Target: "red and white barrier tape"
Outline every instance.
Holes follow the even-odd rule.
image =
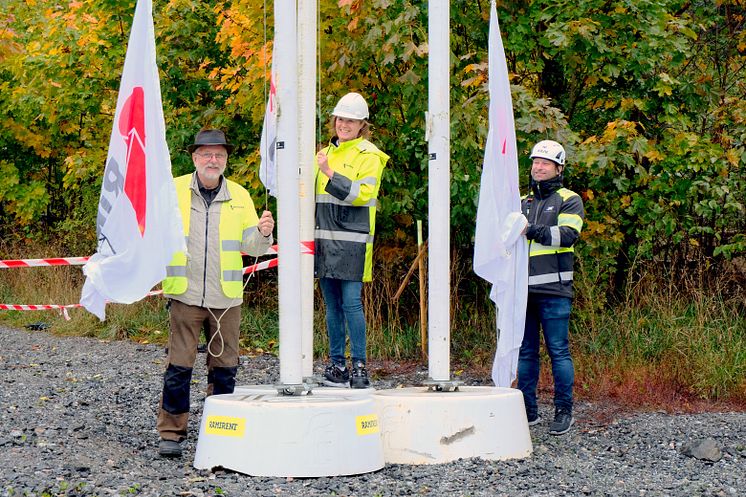
[[[22,311],[45,310],[59,310],[66,320],[71,320],[66,309],[79,308],[83,306],[79,304],[57,305],[53,304],[41,305],[29,305],[7,304],[0,304],[0,310],[13,310]],[[151,296],[163,294],[162,290],[150,291],[146,296]]]
[[[79,307],[81,306],[80,304],[62,305],[27,305],[5,304],[0,304],[0,309],[11,310],[23,311],[44,310],[58,310],[63,316],[66,320],[70,320],[67,309]]]
[[[274,258],[264,261],[263,261],[247,267],[243,269],[243,274],[249,274],[258,271],[278,266],[278,258]]]
[[[79,308],[83,306],[79,304],[59,305],[52,304],[40,305],[1,304],[0,305],[0,310],[32,311],[39,310],[58,310],[64,316],[65,320],[70,320],[67,310],[73,308]],[[275,267],[278,265],[278,258],[274,258],[243,268],[243,274],[250,274],[258,271]],[[150,291],[146,296],[162,295],[162,290]]]
[[[310,254],[310,255],[314,254],[315,248],[314,241],[301,241],[301,254]],[[264,255],[268,255],[279,254],[278,245],[276,244],[270,247]]]
[[[53,258],[31,259],[0,260],[0,269],[8,268],[27,267],[61,266],[64,265],[83,265],[88,261],[90,257],[71,257],[67,258]],[[314,254],[314,241],[301,241],[301,254]],[[277,243],[268,249],[265,255],[277,255],[279,252]]]
[[[88,261],[89,257],[71,257],[69,258],[57,258],[35,259],[2,260],[0,260],[0,269],[5,268],[28,267],[53,266],[68,265],[83,265]]]

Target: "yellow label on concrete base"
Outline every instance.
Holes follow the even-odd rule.
[[[235,437],[244,437],[245,429],[246,420],[243,418],[237,418],[225,416],[208,416],[206,420],[205,433],[212,435]]]
[[[378,416],[375,414],[369,414],[371,415],[356,416],[356,427],[358,435],[367,435],[377,433],[380,431],[378,420]]]

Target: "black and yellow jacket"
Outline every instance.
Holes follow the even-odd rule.
[[[314,276],[355,281],[370,281],[372,277],[372,256],[378,193],[383,170],[390,157],[364,138],[357,139],[339,143],[335,140],[322,151],[328,156],[328,163],[334,172],[333,177],[329,178],[316,169],[315,197],[316,206]]]
[[[531,181],[532,193],[522,198],[522,212],[528,220],[529,224],[525,235],[529,241],[529,275],[528,290],[529,294],[540,294],[573,298],[573,286],[574,245],[580,235],[584,217],[584,209],[581,197],[574,192],[562,186],[562,175],[550,180],[539,182]]]

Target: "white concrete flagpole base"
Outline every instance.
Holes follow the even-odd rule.
[[[347,397],[368,396],[377,391],[375,388],[356,389],[335,387],[319,386],[314,386],[311,391],[305,395],[317,395],[330,396]],[[234,389],[234,394],[241,394],[245,395],[252,394],[266,394],[270,395],[277,392],[276,385],[263,384],[265,385],[236,385]]]
[[[343,388],[335,387],[321,386],[313,388],[313,395],[335,396],[353,397],[370,396],[377,391],[376,389],[371,387],[363,389]]]
[[[213,395],[206,398],[193,467],[200,469],[224,468],[254,476],[291,477],[315,477],[362,474],[382,469],[384,462],[378,418],[372,396],[347,397],[326,395],[305,395],[281,396],[274,391],[263,393]]]
[[[444,463],[458,459],[478,457],[488,460],[499,460],[525,458],[531,454],[533,449],[524,406],[522,393],[518,390],[507,388],[459,386],[457,391],[445,391],[429,390],[425,387],[414,387],[376,391],[372,396],[376,403],[381,425],[385,463],[418,465]]]

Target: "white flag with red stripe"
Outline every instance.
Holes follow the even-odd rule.
[[[483,165],[475,233],[474,271],[493,285],[490,296],[497,306],[497,348],[492,371],[493,380],[497,386],[509,387],[516,376],[518,356],[524,332],[528,279],[528,249],[526,239],[521,233],[527,220],[520,214],[520,198],[518,178],[518,162],[511,94],[506,61],[494,1],[491,6],[489,37],[489,129]]]
[[[277,100],[274,73],[270,81],[270,90],[264,117],[260,147],[260,154],[261,160],[259,172],[260,179],[270,195],[276,197],[278,192],[277,187],[276,143],[277,139]]]
[[[138,0],[126,55],[103,180],[97,218],[98,250],[83,268],[86,278],[80,302],[85,308],[103,320],[107,301],[130,304],[145,297],[153,286],[165,279],[167,266],[176,251],[185,250],[183,230],[171,173],[170,157],[165,135],[165,127],[156,57],[152,9],[152,0]]]

